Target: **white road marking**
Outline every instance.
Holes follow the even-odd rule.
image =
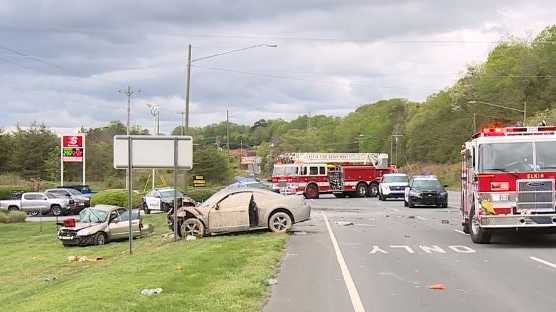
[[[405,249],[408,253],[413,254],[415,253],[412,248],[406,245],[391,245],[388,247],[393,248],[401,248]]]
[[[436,245],[428,246],[420,245],[419,247],[424,251],[427,253],[432,253],[433,251],[435,252],[442,253],[446,253],[446,251],[441,248],[440,247]]]
[[[455,252],[462,253],[473,253],[477,252],[473,249],[467,246],[461,245],[451,245],[453,246],[449,246],[447,247],[451,249]]]
[[[556,264],[550,262],[536,257],[531,256],[530,259],[543,264],[556,269]]]
[[[428,220],[427,219],[421,216],[416,216],[416,218],[422,221]]]
[[[344,281],[350,297],[353,308],[355,312],[364,312],[365,310],[354,282],[352,278],[348,268],[335,237],[330,226],[328,219],[324,213],[321,213],[324,219],[327,228],[329,233],[330,238],[336,254],[338,264],[339,264]]]
[[[464,235],[470,235],[468,234],[467,234],[460,230],[456,229],[454,229],[454,231]]]

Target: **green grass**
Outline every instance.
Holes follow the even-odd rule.
[[[134,253],[131,257],[127,253],[128,241],[113,242],[103,246],[77,247],[64,248],[55,237],[55,224],[45,222],[41,233],[39,223],[13,224],[0,224],[0,311],[213,311],[259,311],[270,289],[263,282],[272,276],[284,248],[288,236],[265,232],[211,237],[193,241],[161,241],[161,233],[168,232],[164,222],[165,215],[146,215],[145,222],[155,224],[155,232],[149,237],[134,241]],[[105,260],[96,262],[68,262],[67,257],[72,255],[103,256]],[[142,288],[163,288],[161,296],[149,297],[139,295]]]

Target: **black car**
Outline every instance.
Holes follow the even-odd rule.
[[[447,207],[448,199],[448,195],[445,189],[445,185],[443,186],[435,176],[416,176],[411,181],[405,192],[405,206],[412,208],[418,205],[429,206],[433,206],[445,208]]]

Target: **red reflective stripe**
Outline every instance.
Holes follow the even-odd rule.
[[[512,208],[494,208],[495,211],[497,215],[502,214],[511,214],[512,212]]]

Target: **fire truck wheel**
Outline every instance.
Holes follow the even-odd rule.
[[[306,187],[305,196],[306,198],[311,199],[318,199],[319,197],[319,192],[318,188],[316,184],[311,184]]]
[[[366,197],[368,193],[367,185],[364,183],[359,183],[356,188],[356,196],[359,197]]]
[[[471,238],[474,243],[483,244],[487,244],[490,242],[491,236],[492,233],[487,230],[481,228],[479,224],[479,222],[474,210],[475,210],[474,205],[471,207],[470,216],[470,234]]]
[[[368,196],[371,197],[375,197],[377,196],[379,192],[379,188],[377,183],[371,183],[368,188]]]

